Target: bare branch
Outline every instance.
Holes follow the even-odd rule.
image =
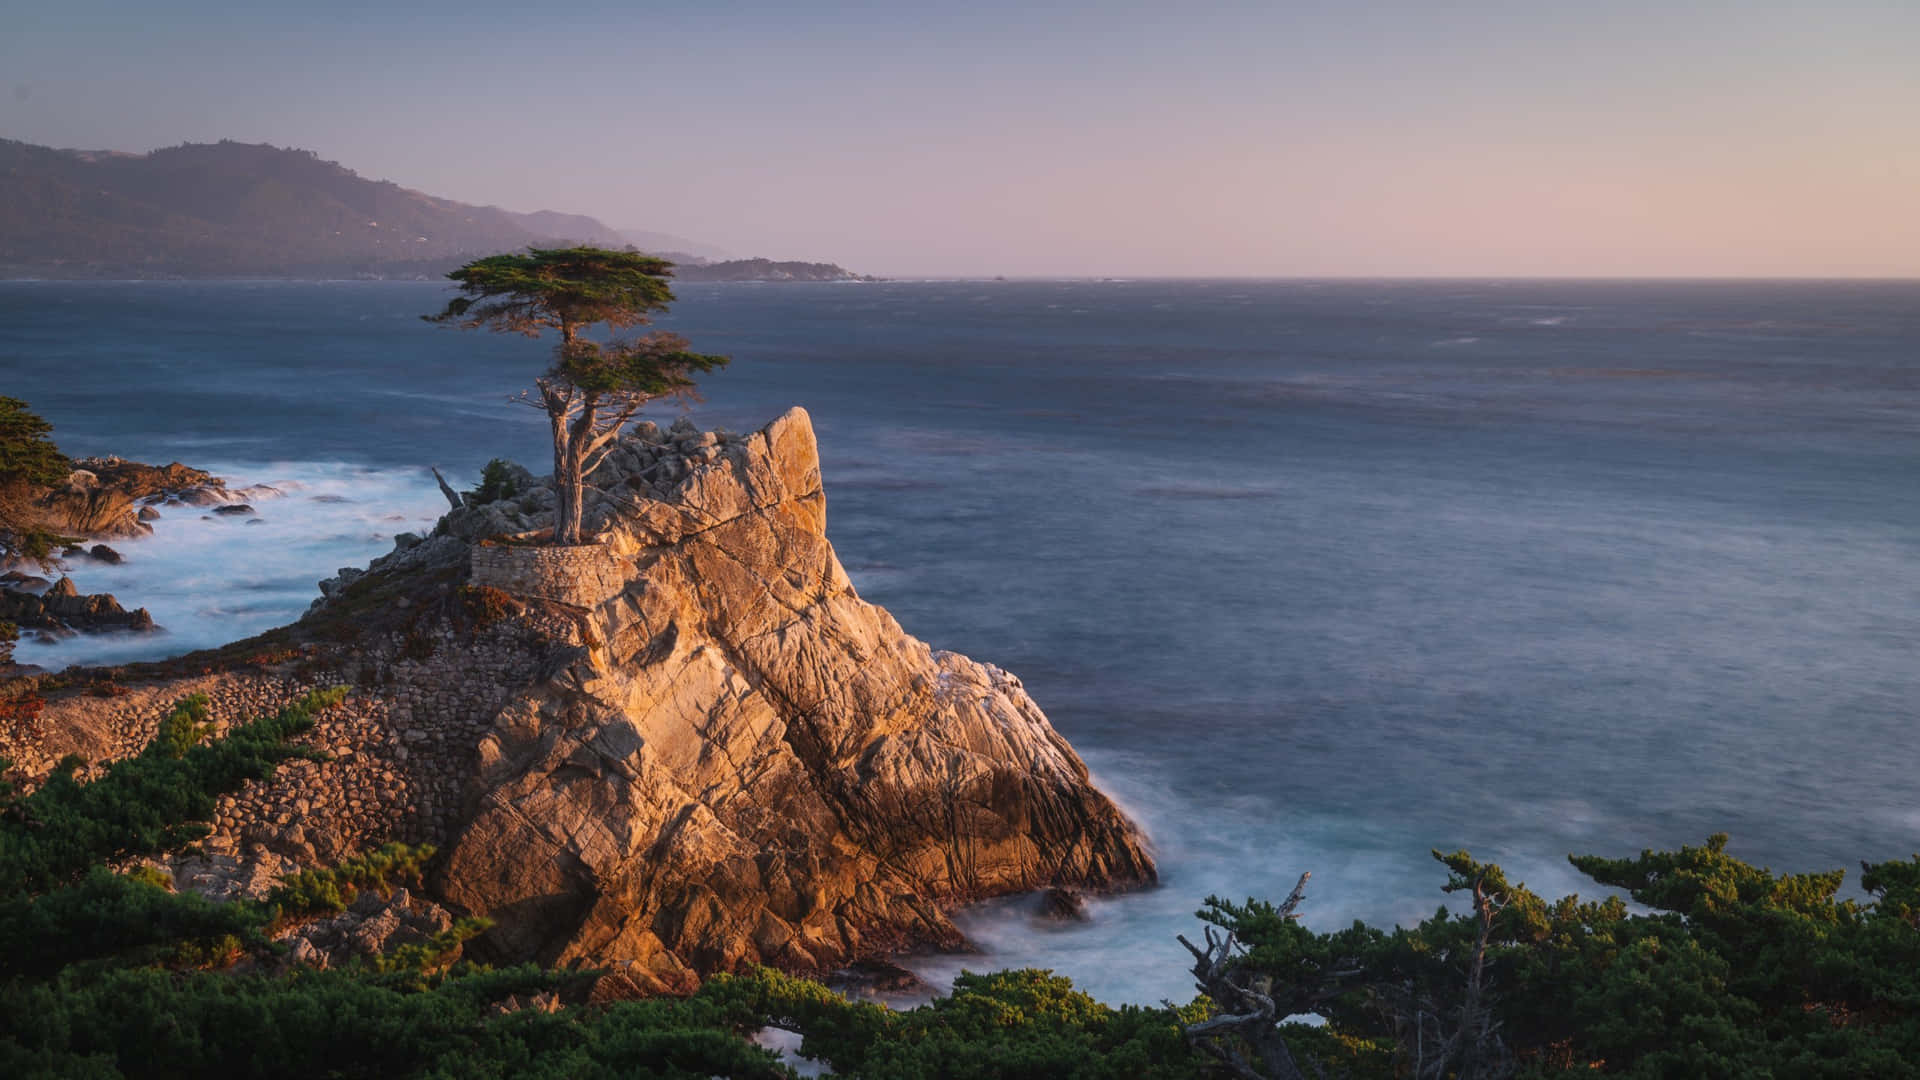
[[[442,475],[438,472],[437,467],[429,466],[431,471],[442,493],[448,500],[453,510],[461,510],[464,506],[463,499],[446,481]]]
[[[1306,886],[1311,876],[1311,871],[1301,873],[1295,886],[1277,910],[1281,916],[1291,919],[1296,919],[1300,917],[1296,912],[1297,907],[1304,899]]]
[[[1211,1000],[1217,1012],[1210,1018],[1185,1027],[1184,1032],[1190,1044],[1208,1053],[1243,1080],[1307,1080],[1278,1030],[1280,1010],[1264,981],[1255,988],[1234,980],[1230,974],[1239,964],[1242,951],[1232,931],[1217,935],[1213,926],[1203,927],[1205,947],[1197,946],[1178,934],[1176,938],[1195,959],[1191,970],[1198,989]],[[1289,918],[1302,900],[1309,875],[1303,874],[1292,892],[1277,911]],[[1251,1050],[1257,1066],[1239,1051],[1241,1044]]]

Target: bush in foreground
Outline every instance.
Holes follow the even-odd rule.
[[[817,983],[764,970],[713,978],[691,999],[520,1009],[526,999],[582,998],[594,974],[447,964],[457,944],[483,924],[465,919],[441,938],[336,971],[288,967],[270,936],[276,928],[343,909],[357,894],[418,880],[433,851],[391,844],[331,868],[290,875],[266,900],[219,904],[171,891],[163,873],[111,868],[183,849],[202,836],[217,797],[305,752],[287,743],[341,696],[333,690],[210,741],[204,702],[183,701],[145,751],[82,783],[71,761],[26,797],[0,783],[0,1076],[145,1077],[790,1077],[793,1071],[746,1036],[765,1026],[801,1033],[803,1053],[847,1077],[894,1080],[1197,1080],[1202,1077],[1493,1080],[1503,1077],[1896,1077],[1920,1075],[1920,860],[1863,866],[1868,901],[1838,900],[1843,873],[1776,875],[1728,855],[1727,839],[1624,859],[1574,857],[1574,866],[1647,909],[1636,913],[1621,898],[1545,900],[1464,852],[1434,855],[1449,872],[1444,887],[1472,900],[1411,927],[1311,931],[1296,918],[1306,882],[1283,902],[1206,900],[1206,947],[1193,946],[1196,979],[1212,993],[1184,1006],[1110,1008],[1047,971],[962,975],[950,995],[907,1012],[847,1000]],[[1283,1022],[1310,1012],[1321,1025]]]

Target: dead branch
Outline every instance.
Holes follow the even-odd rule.
[[[1205,947],[1197,946],[1178,934],[1177,939],[1195,959],[1191,970],[1198,990],[1210,999],[1217,1013],[1206,1020],[1188,1026],[1183,1030],[1190,1044],[1212,1056],[1241,1080],[1307,1080],[1279,1033],[1278,1024],[1283,1019],[1266,983],[1257,979],[1252,986],[1234,978],[1243,952],[1231,931],[1219,935],[1212,926],[1204,928]],[[1304,872],[1290,894],[1276,911],[1284,918],[1299,918],[1295,911],[1302,900],[1310,874]],[[1240,1045],[1252,1051],[1253,1061],[1240,1051]]]
[[[1500,1034],[1490,1003],[1490,981],[1486,975],[1486,961],[1494,920],[1505,905],[1486,890],[1483,878],[1472,883],[1477,930],[1473,949],[1467,959],[1465,988],[1457,1008],[1449,1009],[1436,1002],[1430,994],[1416,994],[1411,980],[1396,990],[1392,1014],[1401,1047],[1412,1058],[1410,1075],[1416,1080],[1505,1080],[1516,1072],[1516,1061]]]
[[[431,471],[442,493],[448,500],[453,510],[458,511],[464,507],[463,499],[446,481],[442,475],[438,472],[437,467],[429,466]]]

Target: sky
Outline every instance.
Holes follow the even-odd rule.
[[[671,232],[741,255],[823,260],[886,276],[1920,276],[1920,0],[1507,2],[1130,2],[620,3],[194,2],[190,0],[0,0],[0,137],[63,147],[135,151],[225,138],[310,149],[361,174],[463,201],[590,214],[613,226]]]

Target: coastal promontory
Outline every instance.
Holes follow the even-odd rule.
[[[97,762],[144,746],[167,708],[188,693],[206,693],[216,732],[318,684],[350,684],[351,696],[302,738],[320,753],[223,799],[202,852],[173,860],[175,881],[211,892],[258,891],[277,874],[342,858],[389,839],[435,844],[440,852],[426,890],[438,904],[492,922],[470,949],[487,958],[610,968],[602,986],[615,996],[691,989],[705,973],[759,963],[815,974],[915,947],[963,945],[948,913],[963,901],[1046,888],[1113,890],[1151,884],[1156,872],[1142,832],[1090,781],[1087,769],[1011,673],[922,643],[857,593],[829,544],[817,446],[808,415],[797,407],[750,435],[639,424],[590,478],[583,545],[543,544],[555,497],[548,482],[501,462],[424,537],[402,536],[391,554],[326,581],[314,609],[296,625],[220,650],[51,688],[34,722],[15,726],[0,747],[31,775],[72,752]]]

